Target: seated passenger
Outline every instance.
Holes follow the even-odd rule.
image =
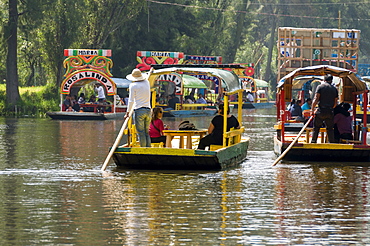
[[[166,129],[161,119],[163,116],[163,110],[161,107],[157,107],[153,109],[152,113],[152,117],[151,122],[149,126],[149,134],[151,139],[151,143],[158,143],[163,142],[165,145],[166,141],[166,136],[163,136],[163,130]]]
[[[194,103],[189,95],[187,96],[185,96],[185,102],[183,103],[188,104],[193,104]]]
[[[168,102],[168,106],[169,108],[167,109],[171,110],[172,108],[172,110],[176,109],[176,103],[180,103],[180,101],[178,97],[177,98],[175,94],[171,94],[173,95],[169,95],[168,98],[169,99]]]
[[[62,111],[68,111],[66,110],[70,107],[68,106],[72,106],[71,98],[70,95],[67,95],[64,101],[63,100]]]
[[[127,94],[124,98],[124,101],[125,105],[128,105],[129,96]]]
[[[246,100],[249,102],[254,102],[254,98],[253,94],[249,91],[247,91],[246,96]]]
[[[75,112],[75,110],[71,107],[73,106],[69,106],[66,110],[66,112]]]
[[[72,96],[71,99],[72,105],[72,109],[73,107],[74,111],[78,112],[80,109],[80,107],[77,100],[76,101],[76,96]]]
[[[199,93],[198,98],[195,103],[198,104],[207,104],[207,102],[204,98],[202,94],[200,94]]]
[[[311,109],[312,101],[312,99],[311,98],[307,98],[305,102],[302,106],[302,108],[301,106],[302,111]]]
[[[95,95],[91,95],[88,102],[92,103],[96,103],[96,96]]]
[[[291,115],[293,118],[297,118],[297,120],[301,120],[303,119],[302,116],[302,109],[300,105],[301,101],[302,100],[297,100],[296,102],[293,98],[294,102],[294,103],[291,104],[289,110],[291,114]]]
[[[208,129],[208,135],[201,139],[200,140],[198,147],[198,149],[205,149],[205,148],[210,146],[211,145],[222,145],[223,143],[223,116],[225,112],[224,111],[224,104],[220,104],[219,106],[218,113],[212,120]],[[238,121],[234,116],[229,114],[230,110],[228,108],[227,113],[227,131],[230,131],[231,127],[236,129],[240,128],[239,122]]]
[[[96,99],[95,95],[91,95],[88,102],[89,103],[95,104],[96,103]],[[94,107],[84,107],[83,111],[84,110],[86,112],[94,112]]]
[[[287,109],[289,112],[291,108],[296,102],[296,100],[293,98],[287,108]]]
[[[84,104],[86,102],[84,93],[80,93],[80,95],[78,99],[78,104]]]
[[[352,131],[352,117],[351,117],[349,112],[348,111],[351,107],[349,103],[342,103],[336,107],[334,111],[335,112],[334,121],[334,135],[336,142],[339,142],[341,138],[342,139],[353,140]]]

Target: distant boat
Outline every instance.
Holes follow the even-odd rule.
[[[50,112],[45,113],[52,119],[67,120],[105,120],[119,118],[123,118],[126,111],[126,107],[118,96],[117,93],[117,86],[124,88],[131,82],[127,80],[118,78],[113,78],[109,70],[111,69],[113,63],[109,57],[111,56],[111,50],[98,50],[76,49],[65,49],[64,52],[65,57],[64,64],[66,71],[60,89],[60,111]],[[96,84],[98,83],[103,87],[106,97],[111,98],[111,103],[107,102],[99,103],[95,102],[78,104],[76,109],[69,111],[63,106],[64,98],[68,95],[78,95],[81,89],[90,84]]]
[[[292,96],[292,89],[299,89],[303,85],[304,81],[294,80],[294,77],[308,75],[308,76],[317,75],[330,74],[333,76],[341,78],[342,82],[338,84],[339,88],[339,97],[342,101],[351,103],[353,105],[353,114],[356,116],[356,107],[357,99],[356,95],[361,95],[365,98],[364,103],[367,104],[367,88],[365,82],[353,72],[347,69],[326,65],[318,65],[296,69],[279,80],[277,87],[277,122],[274,127],[276,131],[274,138],[274,150],[277,155],[281,155],[291,145],[294,140],[298,138],[297,142],[293,144],[290,150],[286,152],[282,160],[286,161],[331,162],[370,162],[370,146],[367,142],[367,133],[369,129],[366,122],[366,114],[362,113],[362,119],[365,119],[361,125],[355,124],[353,126],[354,140],[342,140],[338,143],[328,143],[325,128],[321,128],[317,143],[310,143],[311,134],[313,129],[308,127],[304,131],[301,137],[296,133],[303,129],[303,123],[288,119],[288,112],[286,109],[286,102],[291,100]],[[356,117],[353,118],[353,122],[355,122]],[[297,125],[299,130],[297,132]]]

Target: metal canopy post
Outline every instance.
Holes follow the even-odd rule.
[[[363,112],[364,110],[363,119],[362,136],[362,142],[365,146],[367,143],[367,114],[368,96],[368,91],[366,90],[363,94],[364,101]]]

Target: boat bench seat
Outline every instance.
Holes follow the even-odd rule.
[[[209,150],[212,151],[219,150],[217,149],[223,148],[223,145],[210,145],[210,146]]]
[[[340,141],[340,143],[351,144],[360,144],[363,142],[359,140],[352,140],[344,139],[340,139],[339,143]]]
[[[151,147],[158,147],[162,148],[164,145],[164,143],[162,142],[158,143],[151,143]]]
[[[196,110],[200,108],[203,109],[209,105],[207,104],[195,104],[197,103],[191,104],[184,104],[176,103],[176,110]]]
[[[320,131],[321,139],[321,143],[326,143],[328,142],[328,138],[326,134],[325,136],[326,130],[326,128],[320,128],[319,133]],[[306,127],[308,128],[305,129],[306,133],[306,143],[310,143],[310,132],[314,131],[313,130],[313,128]]]

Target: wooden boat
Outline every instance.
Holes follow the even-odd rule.
[[[109,70],[112,67],[113,61],[108,57],[112,55],[110,50],[89,50],[81,49],[75,50],[67,49],[64,51],[66,58],[64,61],[64,66],[66,70],[60,89],[60,111],[46,113],[50,118],[60,120],[105,120],[119,118],[123,118],[126,111],[126,106],[121,104],[119,99],[117,99],[117,85],[115,80],[120,81],[120,78],[113,78]],[[112,102],[109,104],[85,103],[79,105],[81,110],[74,112],[67,112],[63,107],[63,103],[65,95],[78,95],[81,89],[90,84],[94,84],[99,82],[104,88],[106,97],[110,97]],[[83,110],[87,108],[91,109],[88,113]],[[98,112],[98,110],[104,108],[103,112]]]
[[[248,109],[269,108],[273,107],[275,104],[275,102],[270,102],[266,100],[260,100],[262,101],[254,102],[245,102],[242,104],[242,108],[244,109]],[[238,108],[238,104],[233,102],[231,103],[229,103],[234,105],[234,108]]]
[[[216,107],[210,107],[203,105],[199,105],[198,107],[195,103],[195,105],[193,105],[194,109],[190,109],[186,110],[187,109],[172,110],[164,111],[165,113],[164,117],[177,117],[181,118],[192,117],[197,117],[212,116],[216,114],[217,112],[215,108]],[[201,109],[196,109],[199,108]]]
[[[249,141],[249,138],[243,137],[244,127],[226,132],[226,124],[224,124],[224,138],[223,145],[211,145],[208,150],[198,150],[197,148],[200,138],[206,134],[207,130],[173,130],[163,131],[167,138],[165,149],[161,144],[153,144],[150,148],[144,147],[140,147],[136,139],[135,129],[134,125],[128,127],[127,132],[129,141],[125,144],[117,147],[113,153],[113,158],[117,166],[121,168],[138,169],[160,169],[201,170],[223,170],[237,165],[246,158]],[[171,72],[182,73],[191,71],[195,73],[218,77],[227,87],[227,92],[224,96],[225,108],[229,107],[228,100],[229,95],[237,94],[241,96],[243,91],[240,86],[238,78],[233,72],[210,68],[192,68],[186,67],[176,68],[174,67],[170,69]],[[161,69],[151,72],[154,77],[169,72]],[[242,108],[238,109],[238,120],[242,125]],[[224,123],[228,119],[224,116]],[[183,143],[186,137],[186,144]],[[153,88],[155,83],[152,83]]]
[[[357,105],[356,112],[356,118],[361,119],[362,119],[364,113],[363,110],[364,105],[365,105],[363,101],[364,101],[362,97],[360,97],[359,100],[361,104],[362,105]],[[365,81],[369,89],[370,85],[370,77],[368,76],[362,76],[361,78]],[[370,105],[367,105],[367,114],[366,112],[367,118],[367,123],[370,123]]]
[[[364,112],[363,110],[363,106],[357,105],[356,112],[356,118],[359,119],[363,119]],[[370,123],[370,105],[367,106],[366,121],[368,123]]]
[[[302,80],[294,80],[294,77],[308,75],[321,75],[330,74],[334,76],[339,77],[341,81],[338,85],[339,98],[340,102],[347,102],[353,105],[353,122],[356,122],[356,111],[357,95],[363,95],[365,105],[367,105],[367,90],[365,82],[353,72],[347,69],[325,65],[319,65],[296,69],[279,80],[277,87],[277,122],[274,127],[277,131],[274,137],[274,151],[278,155],[283,153],[297,137],[297,131],[289,131],[286,127],[286,123],[295,123],[294,120],[289,120],[286,108],[286,103],[291,101],[293,89],[302,88]],[[326,138],[326,129],[321,127],[317,143],[310,143],[310,139],[312,134],[312,128],[306,128],[305,132],[285,155],[282,160],[289,161],[301,161],[352,162],[365,162],[370,161],[370,145],[367,144],[367,133],[369,130],[366,123],[366,109],[363,116],[363,124],[354,124],[353,129],[355,140],[341,141],[341,143],[328,143]]]
[[[57,120],[108,120],[120,118],[124,119],[125,113],[112,113],[108,112],[102,113],[95,112],[97,113],[91,112],[73,112],[60,111],[56,112],[47,112],[47,115],[51,118]]]

